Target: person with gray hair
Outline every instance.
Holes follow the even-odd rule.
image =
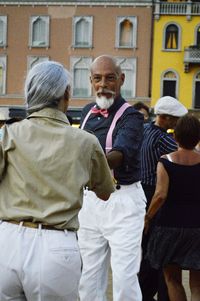
[[[4,126],[0,151],[0,247],[1,251],[0,262],[0,301],[10,300],[23,301],[77,301],[79,280],[81,273],[81,262],[76,232],[78,228],[78,213],[82,205],[83,191],[86,186],[88,190],[92,190],[102,201],[106,201],[114,190],[112,177],[102,149],[96,137],[79,129],[71,127],[65,114],[68,106],[70,90],[70,76],[67,70],[60,64],[56,62],[44,62],[35,66],[29,71],[25,83],[25,95],[27,107],[29,114],[27,118],[14,124]]]
[[[38,64],[33,68],[29,72],[25,82],[25,86],[24,91],[29,113],[40,110],[45,107],[54,107],[56,108],[59,104],[60,99],[68,92],[68,87],[70,87],[70,81],[71,77],[69,73],[61,64],[47,61],[42,63]]]

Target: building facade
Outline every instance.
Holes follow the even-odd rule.
[[[200,1],[168,1],[155,1],[154,17],[154,28],[153,51],[152,80],[152,107],[160,96],[170,95],[176,97],[189,109],[200,109]]]
[[[106,1],[98,0],[78,1],[46,1],[42,0],[28,1],[7,1],[1,0],[0,5],[0,105],[19,105],[24,103],[23,94],[24,80],[27,72],[34,64],[46,60],[53,60],[61,62],[72,73],[72,97],[70,105],[76,107],[82,107],[93,99],[93,93],[91,89],[89,78],[89,67],[94,58],[102,54],[114,55],[126,76],[126,80],[122,90],[123,95],[130,103],[139,100],[150,103],[151,56],[152,22],[152,1],[114,0]]]

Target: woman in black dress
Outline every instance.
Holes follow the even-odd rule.
[[[147,231],[151,220],[154,216],[154,224],[148,246],[147,256],[153,268],[159,269],[163,269],[169,295],[170,301],[185,301],[187,300],[184,288],[182,284],[182,270],[190,270],[190,279],[191,301],[200,301],[200,180],[200,154],[194,148],[200,140],[200,121],[194,116],[187,115],[179,119],[175,131],[175,138],[179,146],[177,151],[161,157],[157,167],[157,181],[156,190],[145,218],[145,231]]]

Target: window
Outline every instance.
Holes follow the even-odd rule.
[[[29,70],[35,65],[38,63],[45,61],[48,61],[49,59],[49,57],[41,56],[29,56],[28,59],[28,70]]]
[[[179,50],[180,48],[180,29],[178,25],[174,24],[169,24],[165,27],[164,34],[164,49],[169,50]]]
[[[178,75],[173,71],[166,71],[162,76],[162,96],[171,96],[177,98],[177,85]]]
[[[93,17],[91,16],[81,16],[79,17],[74,17],[73,20],[73,47],[85,48],[89,48],[92,47],[92,35],[93,21]]]
[[[121,89],[121,93],[124,98],[131,98],[135,97],[136,91],[136,58],[117,58],[118,63],[120,66],[122,71],[125,75],[125,80],[123,85]]]
[[[73,97],[82,98],[90,97],[91,95],[90,73],[90,72],[89,68],[93,60],[89,57],[74,57],[72,58],[71,59],[71,68],[73,76],[73,80],[72,95]]]
[[[30,33],[30,42],[29,40],[30,47],[48,47],[49,45],[49,16],[33,16],[32,18],[31,16]]]
[[[0,16],[0,47],[5,47],[7,43],[7,16]]]
[[[133,16],[131,17],[132,16],[128,17],[117,17],[116,39],[116,47],[119,48],[135,48],[136,46],[137,26],[137,18]]]
[[[195,38],[195,45],[199,46],[200,48],[200,25],[198,25],[195,31],[196,31]]]
[[[194,108],[199,109],[200,109],[200,71],[195,77],[195,88],[194,103]]]
[[[6,92],[6,58],[7,60],[6,56],[0,56],[0,95],[5,94]]]

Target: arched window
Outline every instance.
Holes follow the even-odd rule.
[[[73,75],[73,83],[72,96],[77,98],[90,97],[91,95],[90,75],[89,65],[90,67],[92,60],[92,59],[88,57],[73,57],[75,58],[71,58],[72,71]]]
[[[133,25],[129,20],[125,19],[120,25],[120,46],[123,46],[132,47],[133,43]]]
[[[137,18],[134,16],[130,16],[128,17],[118,17],[117,19],[117,23],[116,34],[117,32],[116,41],[116,47],[121,48],[132,48],[136,47],[136,43],[137,27]]]
[[[173,24],[169,24],[165,29],[165,43],[164,48],[170,50],[178,50],[180,47],[179,43],[180,44],[179,40],[180,38],[179,27],[177,25]]]
[[[124,98],[131,98],[135,97],[136,91],[136,58],[117,58],[117,60],[120,66],[122,71],[125,75],[125,80],[123,85],[121,89],[121,93]]]
[[[28,56],[28,63],[27,61],[28,65],[28,70],[29,70],[35,65],[42,62],[50,60],[49,59],[49,57],[43,56]]]
[[[3,94],[3,68],[0,64],[0,94]]]
[[[45,32],[45,23],[43,19],[39,18],[33,23],[33,38],[34,44],[39,43],[36,45],[42,45],[46,42],[44,40]]]
[[[73,46],[76,47],[85,48],[92,47],[92,31],[93,17],[91,16],[82,16],[80,17],[74,17],[73,20],[73,33],[74,31],[73,40]]]
[[[198,25],[196,29],[195,43],[197,45],[200,47],[200,25]]]
[[[7,40],[6,42],[7,38],[7,16],[0,16],[0,47],[2,47],[6,46]]]
[[[31,21],[30,28],[31,26],[30,33],[30,46],[33,47],[45,47],[49,46],[49,16],[34,16],[36,17],[31,17]]]
[[[195,77],[195,88],[194,103],[194,108],[200,109],[200,71]]]
[[[0,95],[4,94],[6,93],[5,89],[6,90],[5,86],[6,88],[6,56],[0,56]]]
[[[166,71],[162,76],[162,96],[171,96],[176,98],[177,96],[177,82],[178,78],[177,74],[173,71]]]

